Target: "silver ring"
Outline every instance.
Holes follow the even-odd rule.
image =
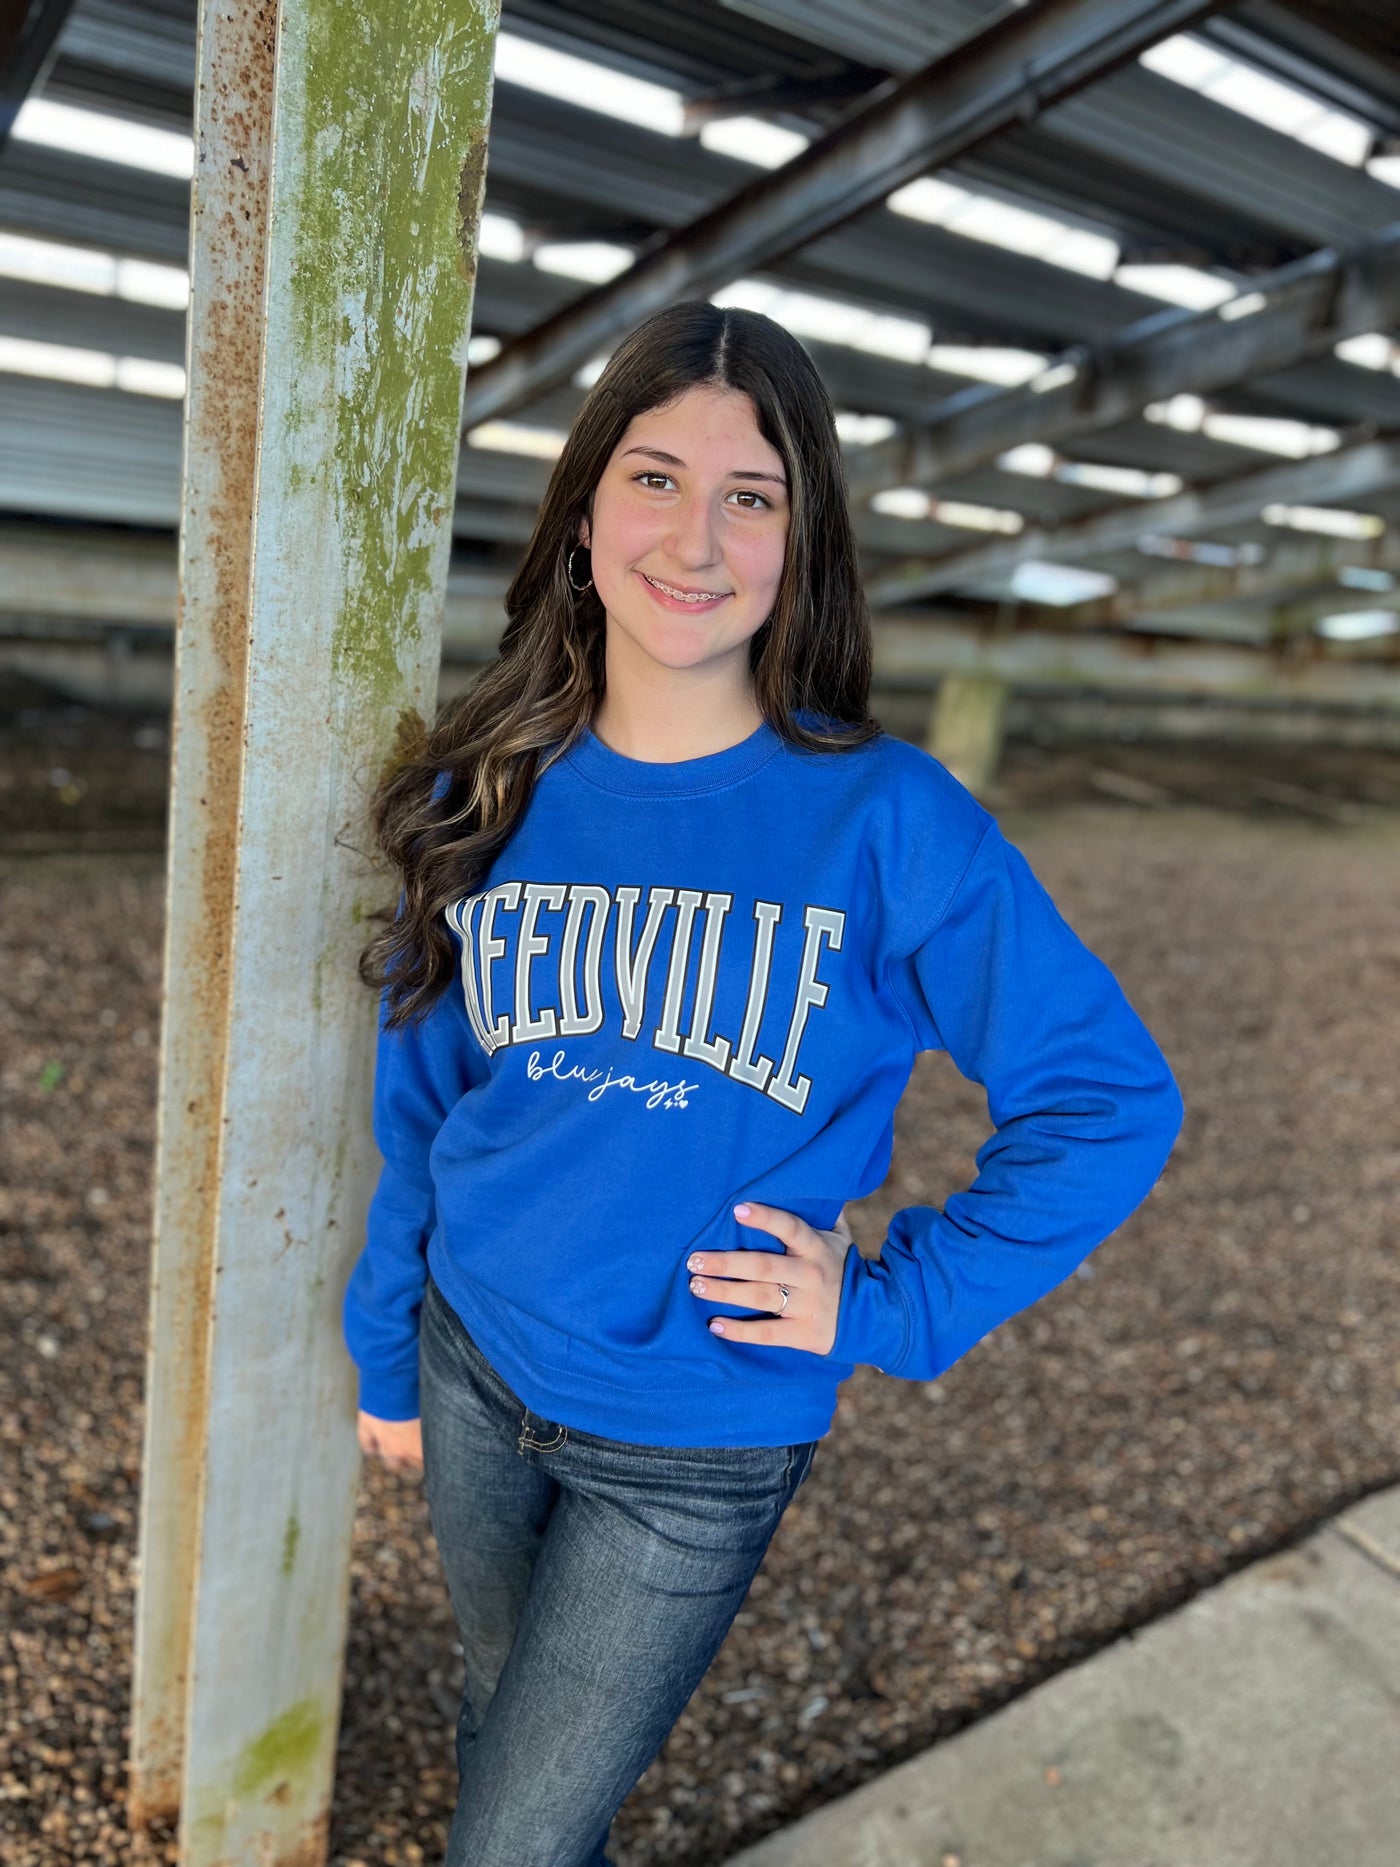
[[[790,1293],[789,1288],[783,1284],[779,1284],[778,1287],[782,1293],[782,1304],[778,1313],[780,1315],[785,1311]]]

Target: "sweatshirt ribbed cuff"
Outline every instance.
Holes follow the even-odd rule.
[[[377,1419],[388,1421],[404,1421],[418,1418],[420,1414],[419,1376],[415,1367],[412,1373],[381,1373],[360,1369],[358,1384],[358,1409]]]
[[[836,1337],[827,1359],[875,1366],[881,1372],[896,1374],[908,1340],[905,1298],[889,1266],[880,1259],[867,1259],[852,1245],[845,1262]]]

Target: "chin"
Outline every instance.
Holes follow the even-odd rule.
[[[675,668],[689,668],[720,654],[731,652],[737,644],[727,638],[721,641],[705,630],[702,622],[689,623],[685,618],[678,618],[675,626],[658,628],[654,619],[648,617],[644,626],[624,625],[623,631],[631,645],[659,664]]]
[[[644,650],[656,665],[679,671],[694,668],[715,657],[716,652],[711,644],[697,643],[687,650],[675,644],[647,643]]]

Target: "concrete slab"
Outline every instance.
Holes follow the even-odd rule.
[[[1395,1486],[1334,1519],[1296,1549],[1258,1561],[1188,1603],[880,1778],[732,1858],[729,1867],[1337,1867],[1400,1867],[1400,1488]]]

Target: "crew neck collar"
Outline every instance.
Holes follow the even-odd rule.
[[[625,756],[605,744],[588,725],[565,755],[576,771],[598,787],[623,796],[693,796],[723,788],[751,775],[770,760],[785,742],[766,720],[747,738],[717,752],[677,761],[645,761]]]

